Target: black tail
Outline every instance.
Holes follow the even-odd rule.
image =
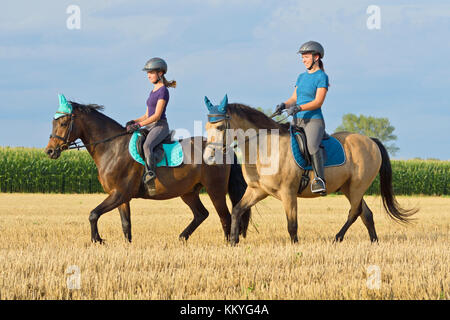
[[[241,166],[237,161],[236,155],[234,155],[234,161],[232,165],[231,163],[231,168],[228,186],[228,193],[230,197],[233,207],[240,201],[246,190],[247,186],[246,182],[243,176]],[[245,239],[251,214],[251,209],[247,209],[242,215],[240,221],[240,233]]]
[[[371,138],[378,146],[381,153],[382,158],[382,162],[380,170],[380,189],[383,205],[390,218],[397,222],[403,223],[407,223],[411,220],[410,216],[414,214],[419,210],[415,208],[408,210],[401,208],[395,197],[393,190],[392,183],[392,170],[389,156],[387,151],[381,141],[376,138]]]

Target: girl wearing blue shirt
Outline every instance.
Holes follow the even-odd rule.
[[[298,76],[294,91],[292,95],[289,99],[277,106],[276,110],[279,111],[286,109],[288,114],[293,116],[293,124],[304,129],[307,139],[307,147],[310,154],[315,177],[311,185],[311,192],[326,196],[326,188],[324,176],[324,160],[323,149],[319,147],[325,133],[325,124],[321,108],[326,96],[329,84],[327,75],[324,71],[322,60],[324,54],[324,50],[320,43],[313,41],[308,41],[301,46],[299,52],[302,56],[302,62],[308,70]]]

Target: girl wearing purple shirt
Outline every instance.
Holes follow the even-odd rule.
[[[147,184],[153,180],[156,176],[156,164],[153,155],[153,151],[156,146],[164,140],[170,132],[166,116],[166,108],[169,101],[169,94],[168,87],[176,88],[176,81],[167,81],[164,75],[167,71],[167,64],[162,58],[151,58],[146,64],[143,69],[147,74],[149,80],[154,86],[147,100],[147,110],[145,114],[138,119],[132,120],[127,123],[127,131],[132,132],[138,130],[142,127],[146,127],[149,131],[144,144],[144,151],[146,162],[145,172],[143,178],[144,183]],[[154,189],[154,182],[152,186]]]

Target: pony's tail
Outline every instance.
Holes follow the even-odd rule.
[[[234,155],[234,160],[231,166],[230,175],[228,185],[228,193],[233,207],[240,201],[246,191],[247,185],[243,176],[242,171],[241,165],[237,161],[236,155]],[[240,233],[245,239],[251,215],[251,210],[249,207],[242,215],[240,221]]]
[[[376,138],[371,138],[378,146],[381,153],[382,158],[382,162],[381,167],[379,172],[380,176],[380,189],[383,205],[390,218],[397,222],[402,223],[408,223],[412,220],[410,217],[418,211],[417,207],[409,210],[401,208],[395,197],[393,190],[392,183],[392,171],[390,159],[388,153],[386,149],[380,140]]]

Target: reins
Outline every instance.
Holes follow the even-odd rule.
[[[72,149],[79,149],[88,146],[95,145],[111,141],[118,137],[123,136],[127,134],[129,134],[129,132],[122,132],[122,133],[115,135],[106,139],[83,145],[79,146],[77,142],[75,141],[71,143],[67,149],[69,150]]]
[[[66,133],[64,137],[63,137],[53,134],[50,135],[50,138],[55,138],[59,139],[63,141],[62,145],[56,147],[56,149],[60,150],[60,151],[64,150],[68,150],[75,149],[79,150],[84,147],[85,148],[88,146],[93,146],[113,140],[118,137],[123,136],[127,134],[129,134],[130,133],[126,131],[108,138],[99,141],[93,142],[88,144],[80,145],[75,141],[68,143],[68,140],[71,132],[73,128],[73,124],[75,115],[73,113],[69,113],[63,112],[58,111],[57,113],[65,114],[64,115],[64,117],[69,115],[70,119],[70,123],[69,128]]]
[[[208,122],[213,123],[219,122],[221,121],[225,121],[225,130],[229,129],[230,128],[230,124],[231,116],[227,114],[208,114]],[[238,146],[237,143],[233,146],[232,147],[233,143],[232,143],[228,146],[222,143],[218,142],[208,142],[207,146],[211,145],[216,147],[221,146],[222,147],[222,151],[223,155],[228,153],[228,148],[234,149]],[[255,136],[251,137],[245,137],[244,142],[247,142],[259,135],[259,133],[258,132]],[[283,111],[279,112],[277,112],[273,113],[270,117],[272,119],[276,116],[281,115]],[[275,119],[274,121],[279,124],[285,120],[290,116],[288,115],[282,119],[277,121]],[[210,120],[214,118],[216,118],[212,121]]]
[[[268,116],[272,119],[277,116],[282,114],[282,113],[284,110],[283,111],[275,112],[270,116]],[[278,120],[274,120],[275,122],[279,124],[280,123],[281,123],[288,118],[289,118],[289,115],[288,115],[282,119],[277,121]]]

